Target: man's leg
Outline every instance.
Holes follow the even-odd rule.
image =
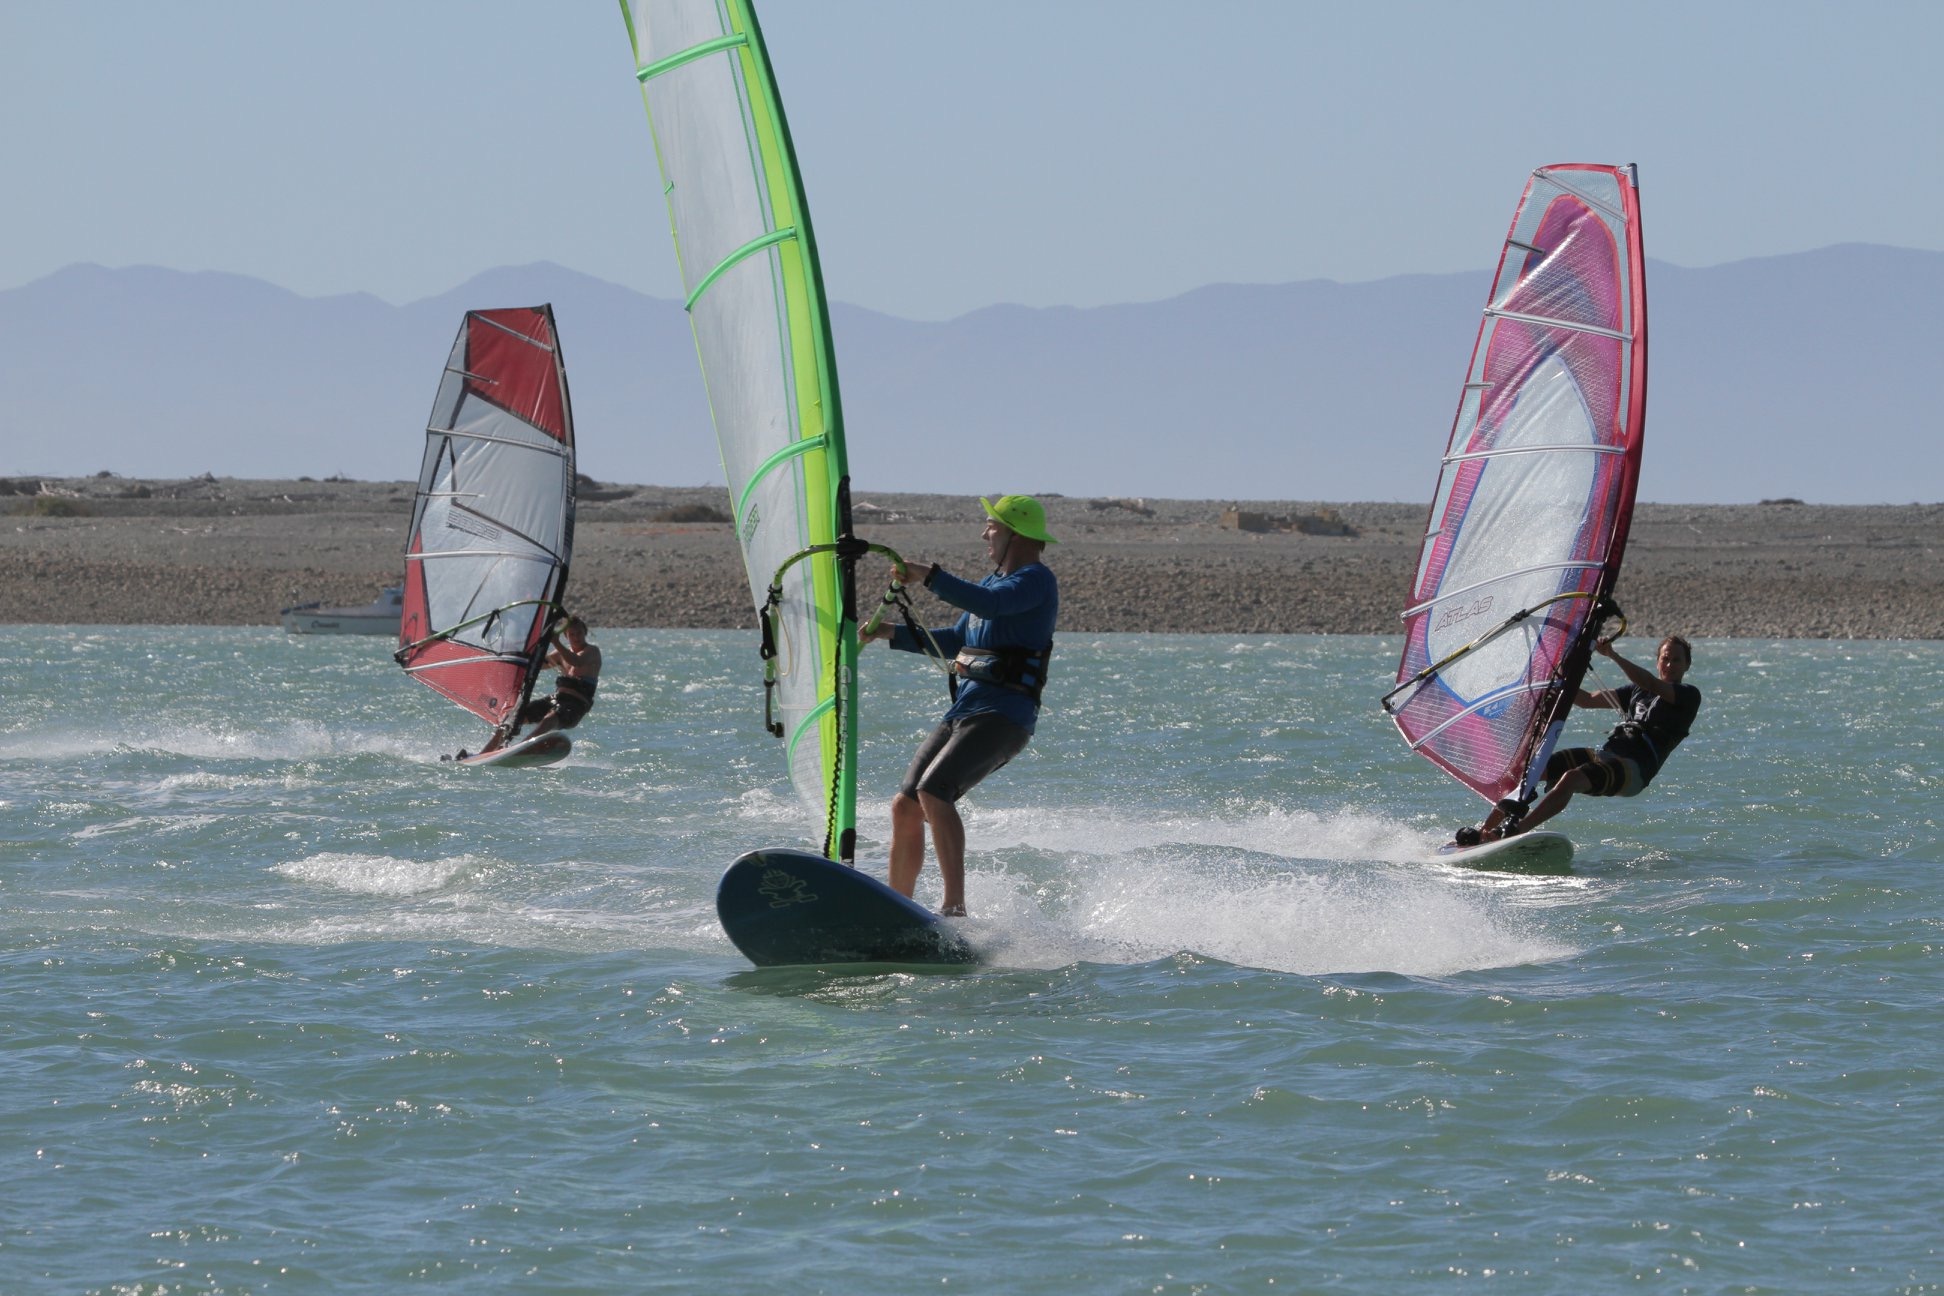
[[[899,838],[896,812],[907,797],[912,797],[921,823],[912,829],[908,885],[913,885],[922,864],[923,824],[929,824],[933,849],[939,863],[944,893],[938,913],[948,916],[965,916],[965,829],[955,803],[964,793],[1007,762],[1028,744],[1027,730],[997,715],[983,714],[942,724],[913,760],[898,801],[894,802],[893,885],[910,896],[911,890],[898,886]]]
[[[592,708],[577,694],[558,690],[550,699],[545,713],[528,738],[544,734],[575,729]]]
[[[1539,804],[1550,805],[1543,814],[1537,814],[1533,806],[1520,816],[1517,831],[1525,831],[1542,819],[1549,818],[1563,808],[1574,792],[1587,790],[1592,784],[1584,774],[1577,786],[1563,794],[1556,802],[1551,800],[1554,791],[1568,775],[1577,773],[1597,757],[1591,748],[1556,749],[1549,757],[1541,775],[1547,789]],[[1487,842],[1500,840],[1505,834],[1503,829],[1508,801],[1501,801],[1495,805],[1478,830],[1477,840]]]
[[[951,721],[944,721],[931,733],[915,752],[904,779],[891,804],[892,836],[889,855],[888,880],[893,889],[908,897],[912,896],[924,861],[926,816],[918,798],[917,786],[933,767],[957,730]]]
[[[943,916],[965,916],[964,870],[965,832],[963,822],[953,802],[921,790],[917,795],[925,821],[929,823],[943,885],[943,897],[939,912]]]
[[[519,722],[517,718],[513,718],[495,729],[489,740],[481,749],[479,754],[484,755],[498,750],[506,744],[517,730]]]
[[[505,721],[495,732],[492,739],[482,750],[481,754],[497,750],[507,745],[517,738],[521,727],[543,717],[549,709],[551,698],[530,699],[524,707]]]
[[[1542,797],[1527,812],[1520,823],[1518,831],[1524,834],[1560,812],[1575,794],[1588,790],[1591,782],[1584,768],[1573,768],[1553,783]]]
[[[902,792],[894,796],[891,806],[892,832],[889,859],[889,882],[893,889],[909,898],[914,894],[916,881],[922,869],[924,850],[925,813],[916,797]]]

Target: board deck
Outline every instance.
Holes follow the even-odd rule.
[[[555,731],[521,740],[489,753],[470,754],[453,759],[461,765],[503,768],[521,768],[549,765],[564,759],[572,750],[572,742],[565,734]]]
[[[1470,868],[1531,874],[1570,874],[1574,848],[1570,839],[1559,833],[1535,831],[1464,849],[1451,843],[1439,848],[1436,858],[1442,862]]]
[[[931,912],[863,871],[804,851],[788,849],[754,850],[733,862],[719,882],[716,907],[724,929],[740,951],[759,967],[861,963],[968,964],[978,957],[968,942]]]

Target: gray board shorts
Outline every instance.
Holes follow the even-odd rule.
[[[914,796],[921,790],[948,802],[955,802],[993,772],[1001,768],[1026,747],[1031,735],[1027,730],[997,713],[985,712],[943,721],[916,751],[899,790],[903,795]]]

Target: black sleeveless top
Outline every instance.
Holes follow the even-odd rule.
[[[1685,684],[1676,685],[1676,698],[1670,702],[1653,693],[1630,684],[1615,691],[1625,717],[1608,738],[1604,747],[1614,755],[1633,760],[1638,766],[1643,777],[1651,779],[1672,752],[1688,734],[1700,708],[1702,696],[1698,688]]]

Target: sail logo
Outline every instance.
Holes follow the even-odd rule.
[[[454,509],[447,514],[445,521],[449,529],[469,535],[481,541],[496,542],[502,540],[502,529],[485,519],[468,512]]]
[[[767,898],[770,908],[779,908],[813,902],[818,898],[803,879],[786,870],[771,868],[764,871],[757,891]]]
[[[1491,612],[1494,602],[1494,596],[1488,594],[1468,604],[1447,606],[1442,611],[1432,627],[1433,632],[1442,631]]]
[[[744,516],[740,530],[740,539],[746,545],[750,542],[761,521],[761,513],[759,504],[753,503]]]

